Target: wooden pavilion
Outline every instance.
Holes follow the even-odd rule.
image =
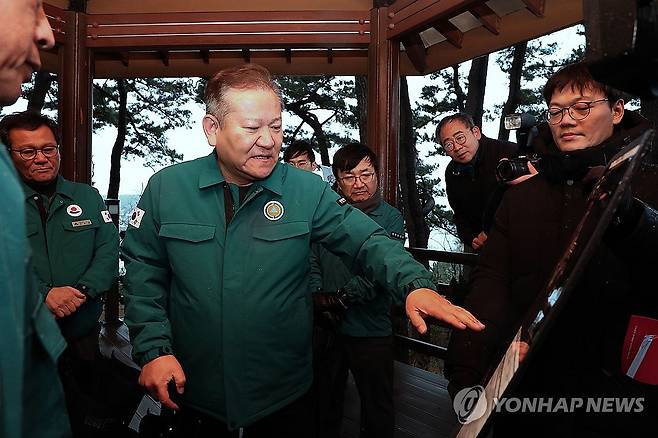
[[[399,108],[399,80],[401,75],[423,75],[573,25],[583,19],[582,2],[577,0],[374,0],[243,0],[235,3],[223,0],[45,0],[45,9],[55,34],[56,48],[42,55],[45,69],[57,74],[59,96],[58,101],[61,132],[62,173],[69,179],[89,183],[91,179],[92,81],[97,78],[170,77],[208,77],[224,67],[245,62],[260,63],[276,75],[366,75],[368,83],[368,144],[379,154],[383,195],[395,205],[397,199]],[[454,416],[442,377],[398,363],[396,367],[396,436],[445,436],[454,425]],[[103,331],[100,342],[130,363],[130,345],[124,326]],[[346,436],[358,436],[358,410],[352,383],[346,404]],[[398,335],[397,343],[440,357],[439,347]],[[439,255],[449,262],[473,264],[467,257],[447,253]],[[113,300],[111,321],[119,319],[116,291]]]
[[[208,0],[46,0],[45,8],[56,38],[56,47],[43,55],[45,69],[58,74],[59,106],[62,133],[62,172],[68,179],[91,182],[92,80],[97,78],[164,77],[208,77],[220,69],[237,63],[254,62],[264,65],[275,75],[366,75],[368,79],[368,143],[379,154],[384,196],[395,203],[397,194],[397,161],[399,114],[399,75],[423,75],[574,24],[582,20],[582,1],[568,0],[334,0],[330,2],[319,0],[244,0],[237,2]]]

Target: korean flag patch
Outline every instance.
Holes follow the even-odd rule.
[[[110,223],[112,222],[112,218],[108,210],[104,210],[100,212],[105,223]]]
[[[140,228],[141,221],[145,213],[145,211],[137,207],[131,212],[129,223],[129,224],[136,228]]]

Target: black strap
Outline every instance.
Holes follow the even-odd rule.
[[[39,211],[41,220],[45,245],[46,253],[48,253],[48,241],[46,231],[46,225],[48,213],[45,207],[42,196],[39,194],[35,194],[33,198]]]

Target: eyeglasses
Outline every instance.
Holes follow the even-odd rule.
[[[565,110],[567,111],[570,117],[574,120],[582,120],[588,117],[589,114],[593,105],[600,102],[608,101],[607,97],[606,99],[600,99],[592,101],[579,101],[567,107],[562,108],[558,107],[550,107],[545,113],[545,118],[550,125],[555,125],[560,123],[563,119]]]
[[[467,139],[466,135],[462,133],[459,133],[453,137],[454,141],[452,140],[446,140],[442,145],[446,152],[451,152],[455,147],[455,142],[460,145],[466,144],[465,143]]]
[[[364,184],[368,184],[374,180],[375,172],[365,172],[359,175],[350,175],[343,177],[339,178],[342,182],[348,185],[352,185],[356,183],[357,178]]]
[[[306,167],[310,165],[310,161],[306,160],[301,160],[301,161],[294,162],[296,161],[291,161],[288,163],[298,168],[302,168]]]
[[[8,150],[14,152],[18,153],[23,160],[31,160],[36,158],[38,152],[41,152],[46,158],[51,158],[57,155],[59,147],[59,145],[47,145],[41,148],[28,147],[19,149],[8,148]]]

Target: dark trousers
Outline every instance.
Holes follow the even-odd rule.
[[[340,436],[345,391],[349,370],[353,374],[360,398],[361,406],[361,438],[392,438],[395,424],[393,402],[393,340],[392,336],[382,337],[353,337],[338,335],[319,334],[316,328],[315,350],[315,378],[314,387],[316,398],[316,435],[320,438],[336,438]],[[319,341],[318,336],[325,336],[325,341]]]
[[[74,438],[91,437],[95,435],[93,429],[89,427],[86,417],[90,410],[95,410],[97,401],[89,394],[94,385],[95,371],[95,361],[99,359],[98,344],[98,330],[76,340],[68,341],[69,345],[62,354],[58,363],[58,369],[65,396],[68,414]]]
[[[166,437],[177,438],[269,438],[273,437],[308,438],[313,434],[313,413],[310,392],[290,404],[251,425],[245,427],[240,430],[229,431],[227,425],[223,422],[191,409],[182,407],[180,412],[174,415],[171,433]]]

